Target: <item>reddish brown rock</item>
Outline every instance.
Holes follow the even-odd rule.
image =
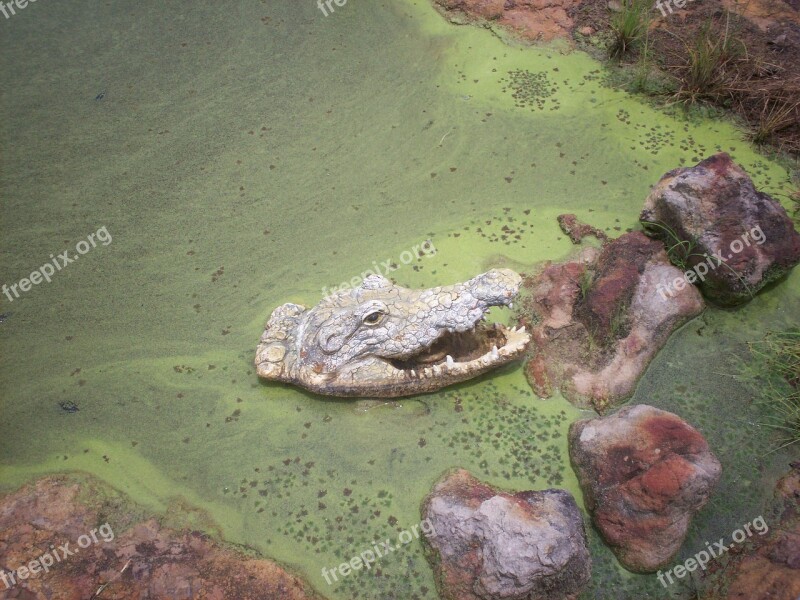
[[[531,316],[527,324],[531,327],[532,353],[525,372],[537,395],[547,398],[555,387],[574,404],[602,412],[631,395],[639,378],[653,357],[666,342],[673,331],[701,312],[704,307],[700,293],[691,285],[669,296],[659,293],[660,288],[682,274],[670,262],[661,243],[649,239],[640,232],[632,232],[605,244],[601,250],[586,248],[573,260],[560,264],[548,264],[537,274],[526,279],[522,285],[532,293],[525,306]]]
[[[619,560],[626,568],[638,572],[652,572],[669,564],[680,548],[693,515],[705,505],[720,476],[721,466],[701,434],[676,415],[645,405],[636,405],[623,409],[611,416],[575,422],[569,429],[570,456],[583,491],[587,509],[591,514],[595,525]]]
[[[184,599],[227,600],[307,600],[320,598],[309,586],[273,562],[248,556],[197,531],[178,531],[161,526],[155,519],[140,520],[130,514],[140,512],[129,505],[124,497],[91,478],[59,476],[44,478],[0,499],[0,564],[6,577],[0,581],[0,598],[19,598],[27,600],[85,600],[96,597],[100,600],[180,600]],[[54,563],[46,571],[30,563],[49,552],[51,557],[42,561]],[[26,572],[19,568],[27,565],[38,571],[23,579]]]
[[[783,511],[769,526],[768,535],[753,535],[744,548],[732,552],[729,563],[723,571],[705,573],[708,593],[727,600],[797,600],[800,596],[800,460],[792,465],[793,469],[779,481],[776,487],[776,498]]]
[[[564,490],[526,491],[513,494],[501,492],[477,480],[463,469],[445,474],[422,505],[423,518],[430,523],[433,533],[427,539],[441,597],[450,600],[572,600],[588,582],[591,574],[591,563],[581,514],[572,496]]]
[[[496,23],[512,31],[527,40],[535,40],[548,41],[558,37],[567,37],[574,21],[568,14],[571,9],[580,5],[580,0],[435,0],[435,4],[449,20],[456,22],[472,21]]]
[[[593,236],[600,240],[605,241],[608,239],[607,235],[601,230],[590,225],[580,222],[574,214],[563,214],[557,216],[557,222],[564,233],[569,237],[573,244],[579,244],[585,236]]]
[[[627,328],[627,320],[625,316],[641,278],[651,259],[663,252],[663,245],[648,239],[637,231],[620,237],[601,253],[592,267],[590,280],[582,301],[577,308],[579,315],[595,338],[603,339],[622,333],[615,328]]]
[[[645,229],[670,247],[676,246],[672,256],[675,262],[681,261],[694,272],[686,277],[690,283],[697,283],[706,297],[721,305],[731,306],[745,302],[766,285],[782,278],[800,261],[800,235],[795,231],[792,221],[781,204],[766,194],[757,190],[746,172],[725,153],[718,153],[692,167],[675,169],[665,174],[653,189],[646,200],[640,219]]]
[[[437,0],[437,3],[448,11],[457,11],[473,17],[479,17],[483,19],[492,20],[498,19],[503,16],[505,0]]]

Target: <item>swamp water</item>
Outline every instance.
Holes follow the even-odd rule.
[[[583,414],[562,399],[538,400],[531,391],[518,364],[442,392],[390,403],[322,398],[292,387],[259,383],[252,363],[255,346],[272,308],[290,301],[314,306],[328,289],[390,259],[397,268],[388,275],[407,288],[451,284],[498,265],[524,271],[543,259],[563,260],[574,248],[556,225],[555,215],[569,211],[612,234],[634,228],[649,187],[666,171],[724,149],[746,168],[760,189],[782,199],[790,189],[787,170],[752,151],[730,124],[671,117],[603,84],[604,69],[584,54],[508,45],[485,29],[449,25],[425,1],[349,2],[325,18],[312,1],[197,3],[39,1],[0,24],[2,53],[2,282],[11,285],[104,226],[113,241],[99,245],[11,302],[1,296],[0,483],[8,490],[44,473],[79,470],[94,474],[154,511],[164,511],[175,496],[208,511],[227,540],[245,544],[293,569],[329,599],[437,598],[432,574],[417,540],[380,561],[379,570],[361,571],[329,586],[320,573],[420,522],[419,504],[443,470],[460,465],[491,484],[515,490],[560,486],[581,498],[565,447],[568,425]],[[632,399],[676,412],[702,431],[724,466],[716,494],[694,521],[679,561],[759,515],[788,459],[761,421],[755,374],[747,369],[744,342],[797,322],[800,276],[798,272],[734,313],[711,309],[681,329],[652,363]],[[662,589],[655,577],[627,574],[589,527],[594,579],[584,598],[689,598],[687,585]],[[428,240],[437,252],[410,260],[407,252]]]

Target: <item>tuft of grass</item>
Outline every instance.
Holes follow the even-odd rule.
[[[630,307],[619,304],[616,308],[609,326],[609,333],[611,341],[615,341],[625,336],[628,332],[628,328],[627,309]]]
[[[688,261],[694,257],[700,258],[705,260],[709,259],[709,255],[701,253],[694,252],[697,244],[695,240],[683,240],[674,230],[664,223],[649,221],[641,221],[644,228],[651,231],[655,229],[663,232],[659,236],[664,243],[666,251],[671,263],[681,270],[685,272],[693,268]],[[754,297],[754,294],[742,276],[725,261],[720,264],[735,276],[745,289],[750,297]]]
[[[782,98],[766,97],[763,100],[763,106],[758,117],[758,122],[752,131],[750,137],[755,145],[764,145],[772,142],[777,133],[797,123],[800,110],[800,97],[787,100]]]
[[[646,32],[635,62],[630,64],[620,65],[610,71],[609,80],[612,84],[621,87],[632,94],[641,94],[652,97],[671,97],[678,89],[674,79],[661,69],[653,49],[649,34]]]
[[[786,331],[769,333],[762,340],[748,343],[751,354],[764,364],[769,373],[762,402],[772,413],[763,424],[773,428],[782,435],[780,449],[800,442],[800,329],[791,329]]]
[[[744,50],[730,24],[730,13],[726,13],[725,28],[721,32],[710,19],[700,28],[692,41],[684,43],[687,59],[679,73],[680,87],[676,95],[676,99],[687,104],[692,104],[702,101],[720,102],[729,97],[738,90],[738,76],[735,64]]]
[[[659,78],[656,74],[657,70],[653,59],[651,53],[648,31],[645,31],[643,46],[641,50],[629,84],[628,89],[634,93],[639,93],[647,95],[658,95],[660,86]]]
[[[579,283],[581,300],[585,300],[586,297],[593,282],[594,276],[594,271],[586,267],[580,277]]]
[[[682,240],[680,236],[674,230],[664,223],[649,221],[641,221],[644,227],[651,230],[656,229],[662,232],[658,237],[667,238],[663,240],[664,242],[666,251],[671,262],[681,270],[685,272],[689,269],[688,261],[692,256],[702,257],[703,255],[693,252],[696,246],[696,242],[692,240]]]
[[[609,56],[616,60],[620,59],[637,46],[647,32],[652,19],[651,12],[651,3],[647,0],[623,0],[619,11],[612,16],[610,26],[612,35],[612,39],[608,49]]]

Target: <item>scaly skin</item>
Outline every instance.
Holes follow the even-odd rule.
[[[521,277],[509,269],[495,269],[463,283],[424,290],[411,290],[397,286],[380,275],[371,275],[357,288],[336,293],[309,310],[300,305],[288,303],[276,308],[267,324],[256,353],[257,374],[266,379],[291,383],[324,395],[370,397],[396,397],[431,391],[478,376],[521,355],[530,339],[524,329],[508,329],[501,325],[486,328],[480,323],[491,306],[509,306],[519,290]]]

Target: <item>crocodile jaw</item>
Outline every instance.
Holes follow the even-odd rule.
[[[358,361],[341,369],[335,373],[317,373],[311,368],[303,367],[289,376],[276,376],[274,363],[264,362],[258,365],[258,374],[262,377],[294,383],[318,394],[342,397],[400,397],[428,392],[471,379],[516,359],[524,352],[531,338],[524,328],[508,328],[496,322],[484,330],[479,331],[473,330],[459,335],[466,336],[487,336],[481,341],[482,348],[462,356],[454,349],[452,354],[442,354],[438,360],[428,360],[424,350],[417,355],[424,358],[423,362],[415,362],[415,356],[407,358],[402,366],[395,361],[373,356]]]
[[[428,392],[471,379],[516,359],[524,352],[530,340],[530,335],[525,331],[525,327],[510,329],[496,322],[490,330],[492,337],[505,340],[499,345],[493,344],[484,353],[473,352],[468,356],[446,354],[436,361],[415,363],[412,356],[403,366],[396,366],[396,362],[372,357],[367,364],[358,364],[341,372],[335,379],[326,381],[324,390],[315,390],[319,393],[343,396],[399,397]]]
[[[508,328],[499,324],[487,326],[482,323],[490,306],[510,306],[519,289],[522,278],[511,270],[501,269],[482,274],[465,283],[419,291],[401,288],[382,278],[367,278],[362,286],[352,292],[321,303],[311,310],[297,304],[285,304],[274,311],[260,340],[255,361],[258,375],[265,379],[295,384],[319,394],[349,397],[396,397],[428,392],[473,378],[515,359],[523,353],[531,338],[524,329]],[[359,324],[366,308],[373,312],[373,305],[382,305],[388,323],[380,322],[372,329]]]

